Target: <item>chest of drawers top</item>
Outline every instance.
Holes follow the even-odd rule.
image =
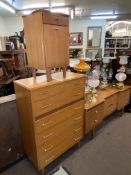
[[[42,88],[48,88],[54,85],[64,84],[62,83],[68,82],[72,80],[77,80],[83,78],[84,81],[85,77],[83,75],[75,73],[69,72],[66,73],[66,78],[63,78],[63,73],[61,72],[56,73],[52,74],[52,81],[48,82],[47,81],[46,75],[36,77],[36,79],[32,78],[34,77],[23,79],[22,79],[14,81],[14,83],[30,91],[32,91]]]

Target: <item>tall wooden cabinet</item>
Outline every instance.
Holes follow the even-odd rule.
[[[79,142],[82,138],[84,134],[84,99],[85,91],[84,93],[85,85],[85,78],[81,75],[67,72],[67,78],[63,80],[62,73],[58,73],[53,75],[53,80],[50,82],[41,82],[44,78],[46,81],[45,76],[37,77],[35,82],[33,78],[23,79],[15,81],[15,85],[16,97],[20,119],[23,141],[24,150],[26,154],[36,167],[41,170],[47,165],[67,150],[72,146]]]
[[[58,14],[52,13],[48,11],[37,11],[39,12],[34,12],[33,14],[26,16],[24,16],[24,26],[26,43],[27,49],[28,63],[30,67],[41,69],[50,69],[56,67],[67,67],[69,63],[69,17],[66,15],[62,14]]]

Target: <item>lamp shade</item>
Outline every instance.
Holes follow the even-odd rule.
[[[125,73],[119,72],[121,73],[117,73],[115,77],[117,80],[117,81],[122,82],[125,80],[126,80],[127,76]]]
[[[77,71],[85,72],[90,70],[90,66],[84,61],[86,60],[82,58],[78,59],[80,60],[80,63],[76,65],[75,65],[74,69]]]
[[[89,79],[88,81],[88,85],[93,88],[95,88],[99,86],[100,82],[100,80],[96,79]]]
[[[128,62],[128,56],[120,56],[120,61],[118,62],[122,65],[126,65]]]

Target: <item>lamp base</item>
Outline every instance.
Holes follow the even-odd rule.
[[[124,82],[117,82],[116,87],[117,85],[117,88],[121,89],[125,87]]]

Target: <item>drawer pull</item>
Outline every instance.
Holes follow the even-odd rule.
[[[42,106],[39,108],[44,109],[48,107],[52,105],[50,104],[49,104],[45,106]]]
[[[83,108],[80,106],[73,109],[77,110]]]
[[[56,156],[51,156],[50,158],[45,160],[46,163],[51,162],[54,158]]]
[[[76,120],[76,121],[81,119],[83,117],[81,116],[73,119]]]
[[[74,94],[74,96],[84,95],[82,94],[84,93],[76,93],[78,94]]]
[[[45,139],[46,139],[54,134],[52,133],[49,134],[45,136],[42,137]]]
[[[81,139],[81,135],[80,137],[73,139],[77,142]]]
[[[48,148],[43,150],[46,152],[51,151],[49,150],[53,149],[54,146],[52,145]]]
[[[98,112],[96,109],[95,113],[97,114]]]
[[[81,130],[81,127],[77,129],[74,129],[75,133],[76,132]]]
[[[44,95],[49,92],[47,91],[45,92],[40,92],[39,95]]]
[[[98,123],[98,120],[94,120],[95,123]]]
[[[42,126],[45,126],[50,124],[54,121],[50,121],[47,123],[43,123]]]
[[[109,107],[113,106],[113,104],[110,104]]]

